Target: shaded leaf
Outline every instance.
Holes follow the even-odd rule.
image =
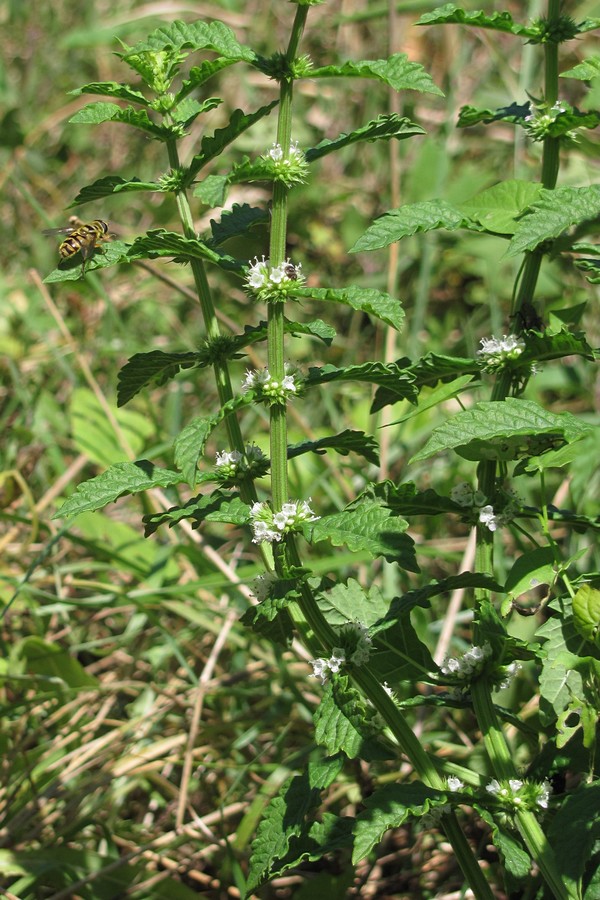
[[[118,376],[117,398],[119,407],[123,406],[141,391],[145,387],[151,384],[162,385],[177,375],[181,369],[202,365],[200,355],[194,351],[171,353],[156,350],[148,353],[135,354],[121,369]]]
[[[532,205],[531,210],[522,219],[508,248],[507,255],[512,256],[534,249],[544,242],[556,239],[571,227],[598,221],[600,217],[600,185],[590,185],[578,188],[567,186],[557,188],[553,190],[542,190],[539,199]]]
[[[349,61],[341,65],[334,65],[310,69],[307,76],[311,79],[330,77],[350,77],[373,78],[383,82],[394,90],[414,90],[443,96],[443,92],[437,87],[421,65],[410,61],[406,54],[397,53],[387,59],[355,61]]]
[[[360,431],[346,430],[338,434],[312,441],[305,441],[288,447],[288,460],[308,452],[324,453],[326,449],[332,449],[341,455],[347,456],[350,452],[362,455],[370,462],[375,465],[379,465],[378,445],[374,438]]]
[[[167,487],[181,483],[183,479],[179,473],[161,468],[146,460],[139,460],[135,462],[124,462],[115,464],[99,475],[77,486],[73,495],[67,500],[52,518],[72,517],[86,511],[96,510],[103,507],[124,495],[137,493],[155,487]]]
[[[360,252],[381,249],[405,237],[438,229],[456,230],[463,227],[480,229],[472,220],[464,215],[460,209],[443,200],[429,200],[406,205],[398,209],[389,211],[377,219],[359,239],[349,252]]]
[[[103,198],[110,195],[124,192],[151,191],[161,191],[162,189],[158,183],[152,182],[142,182],[140,179],[134,178],[130,180],[124,179],[119,176],[106,176],[94,182],[93,184],[83,187],[70,205],[72,207]]]
[[[234,110],[226,126],[215,131],[213,135],[203,137],[200,146],[200,152],[193,157],[189,166],[189,176],[192,180],[204,165],[221,154],[225,147],[231,143],[241,134],[255,123],[269,114],[279,101],[275,100],[250,114],[246,114],[240,109]]]
[[[376,120],[371,121],[366,125],[349,133],[342,133],[336,138],[323,140],[317,146],[306,151],[305,155],[307,162],[312,162],[330,153],[358,142],[373,142],[377,140],[403,139],[417,135],[426,134],[423,129],[406,118],[396,113],[379,116]]]
[[[90,94],[110,96],[130,102],[137,103],[147,107],[151,104],[142,93],[133,89],[127,85],[114,82],[93,82],[68,92],[70,95],[77,96],[84,94]]]

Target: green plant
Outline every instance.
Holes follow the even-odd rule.
[[[563,898],[592,897],[598,885],[596,731],[598,702],[600,596],[590,543],[599,526],[593,514],[553,507],[549,480],[587,452],[591,479],[596,435],[592,418],[554,411],[526,395],[536,366],[576,356],[593,361],[595,354],[578,326],[581,307],[543,312],[536,293],[542,263],[547,256],[575,265],[593,283],[598,280],[598,249],[588,237],[600,215],[599,187],[556,186],[561,148],[598,123],[596,111],[582,112],[558,97],[558,47],[599,24],[594,19],[574,23],[550,0],[546,19],[519,25],[506,13],[469,13],[449,5],[422,17],[420,25],[465,24],[526,39],[544,53],[545,77],[543,99],[494,109],[462,109],[459,125],[509,122],[542,146],[541,181],[505,180],[459,205],[445,200],[420,200],[382,214],[355,244],[354,252],[371,252],[426,232],[465,232],[507,245],[507,256],[521,259],[506,336],[483,339],[479,353],[460,356],[431,352],[414,359],[301,369],[288,363],[288,335],[305,335],[329,348],[336,336],[329,324],[285,318],[292,303],[342,304],[400,331],[404,315],[398,300],[381,290],[362,286],[316,287],[286,248],[290,195],[300,192],[319,159],[356,144],[411,139],[424,131],[407,117],[390,113],[303,152],[294,140],[293,88],[301,79],[368,78],[397,90],[440,93],[424,70],[399,53],[389,59],[317,66],[299,52],[312,2],[298,2],[286,52],[260,57],[220,22],[173,23],[122,49],[119,57],[142,79],[142,89],[118,82],[87,84],[79,92],[113,98],[85,106],[71,121],[90,124],[123,123],[164,144],[169,169],[150,183],[115,172],[81,189],[73,205],[131,192],[152,191],[174,196],[182,231],[151,230],[134,241],[113,240],[87,263],[88,271],[160,256],[189,264],[205,325],[205,342],[193,352],[155,350],[133,356],[119,374],[119,405],[129,403],[141,391],[183,375],[191,381],[212,367],[220,408],[189,421],[176,439],[172,469],[144,460],[118,463],[78,487],[59,512],[62,517],[93,511],[122,496],[155,488],[190,491],[166,510],[145,515],[146,535],[188,520],[221,538],[221,526],[247,527],[265,568],[254,589],[257,601],[242,618],[257,635],[287,647],[297,637],[309,652],[324,693],[314,713],[314,737],[320,750],[274,796],[258,829],[244,886],[248,894],[289,869],[338,852],[348,869],[375,851],[387,831],[412,820],[444,831],[475,897],[494,895],[457,816],[472,808],[486,823],[503,861],[505,888]],[[317,398],[347,381],[376,386],[373,413],[405,400],[414,407],[402,417],[409,428],[418,415],[433,423],[429,437],[410,460],[416,467],[441,453],[471,479],[446,492],[402,479],[368,482],[344,508],[328,511],[304,495],[290,500],[290,463],[308,453],[353,454],[376,466],[379,457],[374,437],[353,428],[289,444],[288,407],[302,398]],[[180,158],[179,143],[197,118],[219,105],[218,98],[193,99],[215,75],[240,62],[279,84],[279,98],[248,114],[238,110],[185,161]],[[477,541],[473,570],[419,584],[417,549],[407,530],[414,517],[459,521],[475,529]],[[413,709],[473,711],[486,755],[477,768],[427,751],[412,728]],[[419,625],[422,611],[457,589],[473,595],[473,645],[455,657],[435,662]],[[251,300],[267,306],[268,318],[235,335],[221,334],[207,272],[211,266],[243,283]],[[377,785],[355,818],[319,810],[324,796],[349,760],[368,761]],[[344,571],[337,580],[319,570],[320,541],[387,564],[388,585],[365,587]],[[207,209],[222,206],[232,186],[256,181],[272,185],[271,212],[239,203],[212,222],[210,236],[197,237],[190,196]],[[512,708],[499,707],[493,695],[524,665],[540,672],[539,713],[535,728],[519,719],[519,695],[511,695]],[[245,157],[219,173],[204,174],[245,132],[277,110],[272,147],[256,160]],[[527,640],[508,632],[505,620],[513,610],[530,612],[521,597],[539,584],[549,588],[535,610],[548,618]],[[269,411],[269,459],[244,435],[240,421],[259,405]],[[266,342],[268,366],[247,373],[242,389],[234,391],[230,368],[248,348]],[[269,225],[269,247],[247,265],[227,250]],[[582,779],[576,790],[550,792],[550,781],[566,769]],[[208,440],[224,430],[228,445],[210,468],[204,455]],[[76,261],[51,273],[48,284],[80,279],[82,266]],[[411,774],[388,783],[386,765],[408,759]],[[519,766],[504,731],[507,722],[519,732]],[[591,59],[569,74],[586,80],[596,71]],[[189,56],[207,51],[215,55],[181,73]],[[452,399],[461,405],[449,418],[442,413]],[[270,471],[270,493],[256,484]]]

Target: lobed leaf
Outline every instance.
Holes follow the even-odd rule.
[[[551,190],[542,190],[539,198],[520,222],[508,248],[507,255],[514,256],[529,250],[534,250],[542,243],[557,238],[570,228],[588,223],[597,223],[600,218],[600,185],[590,185],[585,187],[574,187],[566,186]]]
[[[487,14],[480,10],[468,11],[452,3],[448,3],[422,16],[415,25],[460,24],[474,26],[531,38],[538,38],[538,29],[534,27],[521,25],[513,21],[512,17],[508,12],[504,11]]]
[[[247,236],[251,228],[257,225],[266,225],[271,221],[267,209],[252,207],[248,204],[234,204],[230,210],[223,210],[220,221],[211,220],[210,224],[212,235],[210,243],[213,247],[219,246],[231,238],[242,236]]]
[[[124,53],[122,57],[126,60],[128,56],[135,56],[148,51],[164,51],[168,52],[186,50],[196,51],[201,50],[210,50],[231,61],[245,61],[253,64],[257,58],[255,52],[239,43],[231,29],[220,21],[207,22],[202,19],[192,23],[176,21],[158,28],[149,35],[147,39],[139,42]]]
[[[146,110],[136,110],[132,107],[122,108],[116,104],[101,102],[97,102],[84,107],[68,120],[71,124],[91,124],[95,125],[110,121],[129,125],[140,129],[154,138],[164,141],[172,139],[175,132],[171,128],[157,124],[150,119]]]
[[[384,386],[394,393],[398,399],[408,399],[414,401],[419,393],[414,384],[414,377],[411,372],[403,370],[394,364],[387,364],[375,362],[359,365],[340,368],[328,364],[320,368],[310,368],[304,384],[308,387],[336,381],[344,381],[351,380],[378,384]]]
[[[144,516],[143,520],[145,527],[144,536],[148,537],[155,533],[161,525],[166,524],[171,527],[183,520],[190,520],[194,521],[194,527],[198,527],[206,521],[216,521],[239,525],[247,523],[249,516],[249,507],[241,501],[237,495],[223,492],[218,488],[209,493],[192,498],[183,505],[176,505],[160,512]],[[196,475],[196,485],[205,485],[217,481],[214,471]]]
[[[368,124],[349,133],[342,133],[336,138],[323,140],[317,146],[306,151],[305,156],[307,161],[311,162],[339,149],[360,142],[372,142],[379,140],[403,139],[427,133],[421,127],[412,122],[407,118],[395,113],[378,116],[377,120],[372,120]]]
[[[338,289],[301,287],[293,296],[322,301],[337,302],[349,306],[354,309],[374,316],[399,331],[401,330],[405,314],[399,301],[383,291],[351,285],[353,286]]]
[[[62,506],[53,518],[72,517],[86,511],[92,511],[103,507],[124,495],[138,493],[154,487],[168,487],[183,482],[180,473],[161,468],[146,460],[139,460],[135,462],[124,462],[115,464],[101,474],[77,486],[75,492]]]
[[[138,237],[129,248],[128,259],[167,257],[174,257],[177,261],[193,259],[208,260],[224,268],[231,269],[239,269],[239,263],[230,256],[216,252],[204,242],[198,239],[187,238],[178,233],[166,231],[165,229],[149,230],[145,235]]]
[[[376,728],[372,721],[376,714],[373,709],[368,710],[357,691],[351,687],[346,677],[340,677],[333,683],[328,683],[325,687],[321,701],[314,715],[315,739],[327,752],[330,756],[342,752],[350,759],[360,758],[366,760],[382,759],[389,758],[390,752],[376,741]]]
[[[397,53],[387,59],[355,61],[349,61],[341,65],[333,65],[317,68],[311,68],[307,75],[311,80],[315,78],[337,77],[346,78],[351,77],[372,78],[381,81],[396,91],[411,90],[431,93],[443,97],[443,92],[438,88],[425,70],[420,64],[409,61],[407,54]]]
[[[405,237],[442,228],[452,231],[461,228],[469,228],[473,230],[481,230],[472,219],[465,216],[460,209],[443,200],[429,200],[406,205],[398,209],[389,211],[376,220],[359,239],[349,252],[361,252],[384,248]]]
[[[227,176],[208,175],[198,184],[194,188],[193,195],[201,200],[202,203],[212,208],[224,205],[227,195],[227,191],[229,184],[229,180]]]
[[[305,533],[312,542],[328,540],[335,546],[346,546],[354,552],[363,550],[369,552],[374,559],[380,556],[391,562],[395,562],[403,568],[413,572],[419,571],[415,556],[414,541],[405,533],[408,523],[403,519],[394,515],[378,501],[366,499],[340,512],[323,517],[316,522],[305,526]]]
[[[199,87],[216,74],[235,63],[236,59],[219,58],[214,60],[204,60],[200,65],[191,67],[188,74],[188,78],[183,80],[180,88],[175,97],[176,104],[198,87]]]

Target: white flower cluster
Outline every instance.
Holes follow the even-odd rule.
[[[501,783],[496,779],[492,779],[486,787],[486,791],[495,796],[507,806],[516,809],[522,808],[529,809],[536,805],[544,809],[548,809],[551,787],[547,780],[542,783],[526,782],[520,779],[510,779]]]
[[[285,405],[290,398],[298,395],[302,379],[295,367],[285,364],[284,370],[285,374],[281,381],[273,378],[266,367],[261,370],[247,371],[242,387],[242,392],[253,390],[259,394],[258,399],[267,401],[272,405]]]
[[[215,460],[215,467],[219,478],[225,481],[234,481],[249,474],[257,478],[266,473],[269,461],[257,445],[247,443],[244,454],[237,450],[217,452]]]
[[[508,688],[522,667],[521,663],[514,661],[507,666],[501,668],[503,675],[502,679],[497,684],[498,689],[503,689]]]
[[[464,784],[458,777],[454,776],[449,776],[447,779],[447,783],[448,789],[452,792],[458,792],[464,788]]]
[[[313,668],[313,673],[310,677],[318,678],[323,685],[327,682],[328,673],[338,673],[346,660],[344,649],[334,646],[331,657],[327,660],[323,658],[320,658],[310,661]]]
[[[285,159],[283,149],[279,143],[274,143],[270,149],[263,155],[263,159],[270,163],[275,180],[280,181],[290,187],[294,184],[303,183],[306,179],[308,171],[308,165],[305,158],[304,153],[300,150],[298,142],[294,141],[290,145],[287,157]]]
[[[483,646],[473,646],[460,657],[454,657],[446,658],[440,667],[443,674],[450,675],[459,680],[469,681],[482,670],[485,663],[492,653],[492,647],[487,641]]]
[[[295,264],[288,258],[277,266],[272,267],[267,259],[263,255],[260,260],[256,256],[253,262],[249,260],[249,268],[246,274],[246,288],[256,295],[258,299],[265,301],[280,302],[285,300],[292,293],[291,288],[304,282],[301,263]]]
[[[281,511],[274,513],[266,502],[255,502],[251,508],[250,516],[253,533],[253,542],[257,543],[266,542],[277,542],[281,540],[284,534],[299,530],[304,523],[316,521],[321,517],[314,515],[308,501],[296,501],[283,504]]]
[[[524,341],[514,335],[503,335],[500,340],[494,337],[481,339],[481,349],[477,351],[477,355],[482,357],[484,371],[493,372],[504,367],[505,362],[517,359],[526,347]]]
[[[259,603],[261,603],[269,597],[273,587],[279,580],[276,573],[268,571],[257,576],[252,580],[251,587],[252,594]]]

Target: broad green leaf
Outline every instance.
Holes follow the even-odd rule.
[[[146,353],[135,354],[121,369],[118,376],[117,398],[118,406],[122,407],[148,385],[162,385],[177,375],[180,370],[203,365],[199,353],[192,351],[177,353],[168,353],[157,350]]]
[[[161,468],[146,460],[139,460],[135,462],[123,462],[115,464],[101,474],[77,486],[74,494],[68,499],[53,518],[73,517],[83,512],[99,509],[114,501],[124,495],[137,493],[155,487],[168,487],[182,482],[182,477],[179,473]]]
[[[534,249],[544,242],[554,240],[570,228],[596,222],[600,217],[600,185],[592,185],[584,187],[560,187],[554,190],[542,190],[539,199],[531,206],[531,211],[523,217],[507,250],[507,255],[512,256]]]
[[[143,182],[139,179],[135,178],[128,180],[124,179],[119,176],[106,176],[94,182],[93,184],[83,187],[70,205],[69,208],[119,193],[127,192],[149,191],[158,192],[162,190],[161,186],[155,182]]]
[[[391,783],[377,790],[363,801],[365,808],[357,817],[355,832],[355,840],[352,860],[356,864],[365,858],[382,839],[386,831],[400,826],[411,818],[421,818],[431,810],[444,805],[449,799],[448,795],[416,782],[402,784]]]
[[[551,334],[548,330],[541,334],[531,330],[524,335],[525,347],[518,361],[541,363],[548,360],[563,358],[576,355],[581,356],[591,361],[595,358],[594,352],[582,333],[574,334],[563,327],[560,331]]]
[[[125,452],[121,444],[121,435],[125,440],[129,448],[136,454],[141,453],[154,430],[154,425],[148,417],[135,411],[106,408],[99,402],[94,393],[86,388],[80,388],[73,392],[68,412],[74,441],[78,451],[84,454],[93,462],[103,467],[107,467],[117,462],[122,462]],[[121,434],[115,432],[113,424],[115,420]]]
[[[346,546],[352,551],[366,550],[375,558],[381,556],[391,562],[395,562],[403,568],[415,572],[419,571],[416,560],[413,539],[406,535],[407,521],[395,516],[377,500],[365,500],[357,505],[350,507],[339,513],[328,515],[305,527],[305,532],[312,543],[327,539],[335,546]]]
[[[95,248],[94,255],[85,262],[85,271],[81,271],[83,262],[80,252],[69,259],[60,262],[59,266],[44,278],[44,283],[54,283],[81,280],[86,273],[125,262],[129,262],[128,253],[131,246],[121,241],[111,241]]]
[[[510,460],[525,455],[534,455],[547,445],[547,449],[552,449],[555,443],[569,443],[582,438],[591,428],[569,413],[554,414],[532,401],[513,398],[508,398],[502,402],[481,401],[471,409],[460,411],[436,428],[422,450],[412,457],[411,462],[421,461],[443,450],[455,449],[467,459],[499,459]]]
[[[536,637],[543,641],[544,658],[539,679],[540,691],[540,712],[542,724],[546,726],[553,723],[569,706],[572,696],[583,696],[584,688],[582,674],[576,669],[568,666],[565,651],[578,655],[582,645],[582,638],[575,627],[571,599],[565,596],[552,601],[548,606],[552,616],[537,630]]]
[[[346,584],[339,582],[329,589],[320,591],[317,596],[318,606],[328,623],[333,627],[339,627],[353,622],[357,620],[369,627],[376,622],[386,614],[389,604],[383,597],[378,587],[374,585],[366,592],[355,579],[349,578]]]
[[[513,180],[502,182],[481,192],[462,204],[460,208],[466,212],[468,216],[489,231],[502,234],[514,234],[517,226],[517,220],[528,207],[538,199],[542,188],[540,184],[524,181]]]
[[[410,365],[410,370],[414,375],[416,384],[420,386],[425,385],[433,386],[439,381],[452,383],[454,379],[464,374],[478,374],[481,370],[476,361],[471,358],[452,357],[434,353],[429,353]]]
[[[374,465],[379,465],[378,445],[374,438],[360,431],[346,430],[338,434],[312,441],[305,441],[288,447],[288,460],[307,452],[324,453],[328,449],[332,449],[341,455],[346,456],[350,453],[355,453],[363,456]]]
[[[146,40],[140,41],[123,54],[124,59],[149,51],[212,50],[222,57],[234,61],[256,62],[256,53],[238,42],[233,31],[220,21],[207,22],[201,19],[191,23],[176,21],[158,28],[151,33]]]
[[[290,841],[301,834],[305,828],[307,819],[320,804],[320,795],[335,779],[340,773],[343,763],[342,755],[332,759],[328,759],[321,763],[314,762],[309,764],[303,773],[287,780],[267,808],[252,846],[252,853],[246,887],[248,892],[253,891],[274,873],[277,862],[285,857],[290,847]]]
[[[386,59],[373,60],[349,61],[339,66],[334,65],[310,69],[307,76],[311,79],[318,78],[338,77],[345,78],[351,77],[372,78],[381,81],[396,91],[407,90],[414,90],[443,96],[443,92],[437,87],[421,65],[410,61],[406,54],[398,53]]]
[[[573,619],[576,630],[589,642],[600,646],[600,591],[589,584],[584,584],[578,590],[573,598]]]
[[[591,56],[583,60],[577,65],[570,69],[561,73],[559,77],[570,78],[581,80],[592,80],[593,78],[600,77],[600,56]]]
[[[358,142],[373,142],[377,140],[403,139],[426,133],[422,128],[399,114],[394,113],[380,116],[376,119],[350,133],[342,133],[337,138],[323,140],[315,147],[307,150],[305,155],[308,162],[312,162],[330,153]]]
[[[88,688],[97,687],[98,683],[97,679],[89,675],[81,665],[65,648],[36,636],[28,636],[18,643],[12,654],[15,659],[23,659],[26,664],[26,671],[35,673],[51,679],[59,679],[67,688]]]
[[[475,228],[472,220],[464,216],[460,209],[443,200],[432,200],[409,204],[384,214],[373,223],[351,249],[350,252],[362,252],[384,248],[395,242],[419,232],[426,232],[437,229],[456,230],[460,228]]]
[[[223,101],[219,98],[209,98],[201,102],[192,98],[188,97],[181,100],[173,109],[171,113],[173,120],[184,128],[187,129],[200,114],[207,112],[219,106]]]
[[[442,496],[432,489],[419,491],[413,481],[397,485],[390,481],[370,484],[362,496],[375,496],[384,502],[396,515],[407,516],[422,515],[429,516],[450,513],[461,513],[464,509],[447,497]]]
[[[269,224],[270,218],[268,211],[262,208],[253,207],[248,204],[234,204],[230,210],[223,210],[220,221],[210,220],[212,236],[210,243],[213,247],[219,246],[231,238],[242,236],[247,236],[251,228],[257,225],[265,226]]]
[[[267,116],[278,103],[277,99],[250,114],[245,114],[240,108],[233,111],[226,126],[215,131],[213,135],[203,137],[200,146],[200,152],[193,157],[189,166],[189,176],[190,180],[210,161],[220,155],[226,146],[233,142],[237,137],[258,121]]]
[[[226,255],[217,253],[204,242],[198,239],[187,238],[180,234],[162,229],[150,230],[144,235],[137,238],[130,247],[128,253],[129,259],[167,257],[173,257],[177,261],[196,259],[208,260],[224,268],[239,269],[239,264],[233,258]]]
[[[541,585],[553,586],[557,578],[554,553],[550,547],[540,547],[526,552],[516,560],[507,576],[505,587],[506,592],[511,599],[516,599],[521,595]]]
[[[537,38],[539,29],[533,26],[525,26],[514,22],[511,15],[504,11],[487,14],[480,10],[468,11],[452,3],[448,3],[430,12],[426,13],[415,23],[416,25],[459,24],[474,26],[531,38]]]
[[[140,92],[131,88],[130,86],[114,82],[97,82],[88,84],[67,93],[74,96],[79,96],[83,94],[89,94],[109,96],[148,107],[150,104],[146,97]]]
[[[351,307],[356,310],[369,314],[400,331],[402,327],[405,314],[400,301],[385,292],[370,288],[363,288],[353,285],[348,287],[339,289],[302,287],[295,293],[296,297],[329,302],[337,302]]]
[[[136,110],[132,107],[123,108],[114,103],[99,102],[86,105],[68,120],[70,124],[90,124],[95,125],[110,121],[130,125],[139,129],[157,139],[164,141],[172,139],[175,132],[170,128],[159,125],[152,121],[145,110]]]
[[[193,195],[201,200],[201,202],[211,208],[222,206],[225,203],[229,181],[227,176],[210,175],[206,177],[194,188]]]
[[[175,100],[178,103],[187,95],[224,69],[234,64],[238,60],[234,59],[219,58],[212,60],[204,60],[200,65],[191,67],[188,74],[188,78],[183,80],[180,88],[176,95]]]
[[[554,861],[565,885],[571,890],[573,897],[580,889],[581,879],[592,858],[594,849],[600,840],[600,817],[598,813],[600,806],[600,783],[597,779],[590,783],[581,782],[575,791],[567,795],[552,819],[548,831],[548,839],[550,843]]]

